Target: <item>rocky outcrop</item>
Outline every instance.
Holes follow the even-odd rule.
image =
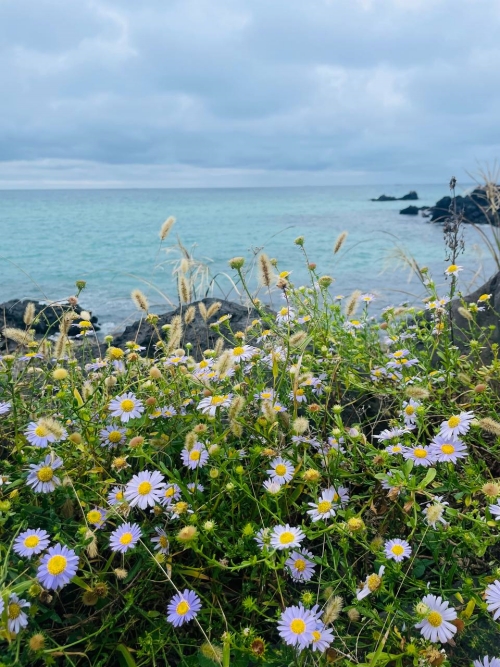
[[[414,201],[419,199],[416,191],[411,191],[403,196],[398,198],[393,196],[388,196],[384,194],[375,199],[372,198],[371,201],[377,202],[400,201]]]
[[[434,206],[430,208],[432,222],[443,222],[450,217],[450,211],[452,207],[456,205],[457,213],[463,214],[463,219],[465,223],[498,225],[498,220],[491,213],[491,203],[487,195],[485,187],[477,187],[468,195],[464,197],[459,195],[454,198],[446,196],[439,200]],[[500,185],[496,194],[500,196]]]
[[[36,339],[59,333],[59,325],[62,315],[71,308],[68,304],[60,303],[49,303],[38,302],[31,300],[19,300],[13,299],[0,305],[0,349],[2,345],[2,339],[1,330],[5,327],[12,327],[24,330],[27,328],[24,322],[24,314],[29,303],[33,303],[35,308],[35,318],[33,323],[29,328],[34,330]],[[71,325],[68,335],[72,337],[80,333],[80,328],[75,325]],[[98,321],[97,317],[91,315],[91,321],[95,330],[99,331]],[[83,309],[77,304],[73,309],[77,314],[81,313]]]
[[[125,331],[113,339],[113,346],[122,347],[129,341],[133,341],[145,348],[141,353],[146,356],[153,356],[155,351],[155,344],[158,340],[158,331],[162,334],[162,327],[170,322],[174,316],[180,315],[184,318],[188,306],[195,306],[195,317],[188,325],[184,324],[184,329],[181,346],[182,347],[191,342],[192,348],[189,353],[197,359],[201,358],[204,350],[213,348],[217,339],[221,334],[209,326],[225,315],[230,315],[230,327],[232,332],[244,331],[254,319],[258,318],[259,314],[255,309],[246,307],[236,303],[212,298],[206,298],[159,316],[159,320],[155,328],[143,320],[137,321],[127,327]],[[222,306],[206,322],[202,316],[198,305],[202,303],[207,310],[217,301]],[[236,341],[225,326],[221,324],[221,330],[232,343]]]
[[[400,214],[405,215],[410,215],[415,216],[419,214],[420,208],[412,205],[400,210]]]

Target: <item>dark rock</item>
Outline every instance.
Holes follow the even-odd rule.
[[[22,300],[14,300],[16,299],[0,304],[0,339],[1,337],[1,330],[5,327],[13,327],[24,330],[27,328],[23,319],[26,308],[29,303],[34,303],[35,309],[35,319],[30,328],[35,330],[36,337],[43,337],[58,333],[59,329],[59,324],[63,313],[70,309],[69,305],[62,303],[49,304],[33,301],[28,299]],[[68,336],[76,336],[80,331],[79,326],[71,325]],[[96,331],[100,329],[97,323],[97,317],[92,316],[91,321]],[[79,314],[84,309],[77,305],[72,309]]]
[[[477,187],[468,195],[464,197],[460,195],[456,196],[454,200],[450,196],[446,196],[439,200],[434,206],[430,208],[432,222],[443,222],[450,217],[450,209],[453,202],[456,207],[457,213],[462,213],[464,222],[476,224],[491,224],[498,227],[498,218],[489,213],[491,205],[484,187]]]
[[[400,210],[400,214],[405,215],[410,215],[415,216],[419,214],[420,208],[412,205]]]
[[[202,318],[198,307],[199,301],[159,316],[159,320],[156,329],[143,320],[137,321],[126,328],[124,332],[113,339],[113,345],[123,348],[126,342],[134,341],[146,349],[141,353],[146,356],[154,356],[155,350],[155,344],[158,340],[157,330],[161,332],[161,327],[170,323],[174,315],[184,315],[189,306],[195,306],[196,312],[194,320],[189,324],[184,326],[184,330],[181,347],[188,343],[192,343],[191,355],[197,359],[201,358],[204,350],[213,348],[220,334],[209,326],[224,315],[231,315],[229,324],[233,332],[243,331],[252,321],[260,316],[255,309],[249,308],[233,302],[211,298],[206,298],[201,300],[207,309],[215,302],[221,303],[221,307],[206,323]],[[229,333],[228,329],[221,325],[221,329],[226,337],[234,342],[234,338]]]
[[[388,196],[384,194],[379,197],[375,199],[370,200],[376,202],[399,201],[413,201],[418,200],[418,195],[416,191],[411,191],[403,196],[398,198],[393,196]]]

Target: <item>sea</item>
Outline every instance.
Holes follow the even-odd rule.
[[[130,291],[139,287],[149,298],[152,312],[164,313],[178,304],[176,281],[171,275],[183,253],[187,252],[197,262],[191,265],[196,273],[194,297],[209,295],[244,301],[244,294],[227,262],[232,256],[244,256],[251,290],[258,288],[254,260],[261,250],[278,260],[279,270],[291,271],[290,280],[296,285],[307,283],[308,275],[303,251],[293,240],[303,235],[307,261],[316,263],[319,273],[333,276],[332,294],[347,296],[355,289],[376,294],[372,307],[374,315],[387,305],[420,300],[425,291],[401,260],[404,254],[411,255],[421,267],[426,265],[444,293],[448,290],[443,272],[447,265],[442,226],[429,223],[425,218],[401,215],[399,211],[410,204],[431,205],[449,192],[446,184],[411,186],[418,192],[419,202],[370,202],[383,193],[400,197],[410,190],[404,185],[213,189],[18,190],[0,191],[0,303],[11,299],[62,300],[75,293],[77,279],[87,282],[79,303],[98,317],[103,334],[121,330],[139,316],[130,298]],[[463,266],[459,282],[464,293],[479,286],[497,269],[479,232],[468,224],[464,228],[465,250],[458,263]],[[160,245],[159,232],[161,225],[171,215],[177,220],[168,238]],[[332,254],[336,239],[343,230],[349,234],[339,254]],[[279,303],[279,293],[271,297]],[[490,229],[481,228],[491,237]]]

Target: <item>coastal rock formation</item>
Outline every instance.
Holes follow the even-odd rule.
[[[26,299],[22,300],[12,299],[0,305],[0,348],[1,346],[1,330],[5,327],[13,327],[19,329],[26,330],[26,325],[23,318],[26,308],[29,303],[33,303],[35,308],[35,318],[33,324],[29,327],[35,330],[36,337],[50,336],[59,332],[59,324],[61,317],[65,311],[69,310],[69,305],[62,303],[48,303],[38,302]],[[72,325],[69,330],[69,337],[76,336],[80,331],[79,327]],[[91,321],[96,331],[100,328],[97,324],[98,318],[91,315]],[[78,304],[72,309],[79,314],[83,309]]]
[[[142,319],[130,325],[120,334],[113,339],[113,345],[123,348],[126,342],[134,341],[146,349],[141,353],[147,356],[153,356],[155,351],[154,345],[158,340],[157,330],[161,332],[161,327],[170,323],[174,316],[179,315],[184,316],[188,307],[195,306],[195,317],[189,324],[185,325],[181,344],[183,348],[187,343],[191,343],[192,347],[190,354],[197,359],[201,358],[204,350],[213,348],[220,335],[211,325],[224,315],[230,315],[230,327],[233,332],[244,331],[254,319],[260,317],[255,309],[246,307],[236,303],[212,298],[206,298],[181,307],[160,316],[156,329]],[[213,304],[218,302],[222,306],[206,322],[202,316],[199,307],[200,302],[207,310]],[[234,342],[233,336],[229,335],[229,331],[222,323],[221,328],[225,337]]]
[[[491,203],[484,187],[477,187],[468,195],[464,197],[460,195],[455,197],[456,208],[458,213],[463,213],[465,223],[498,225],[498,219],[491,212]],[[444,222],[449,216],[453,198],[449,196],[445,196],[437,202],[434,206],[430,208],[432,222]],[[500,196],[500,188],[498,186],[496,196],[494,192],[489,194],[496,197]]]
[[[411,191],[403,196],[398,198],[393,196],[388,196],[384,194],[375,199],[372,198],[371,201],[377,202],[400,201],[413,201],[418,200],[418,195],[416,191]]]
[[[420,208],[412,205],[400,210],[400,214],[405,215],[410,215],[415,216],[419,214]]]

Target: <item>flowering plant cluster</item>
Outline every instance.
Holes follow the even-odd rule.
[[[261,281],[270,299],[282,298],[276,313],[247,292],[259,315],[242,331],[232,331],[230,318],[217,318],[217,306],[189,305],[159,334],[154,357],[148,359],[134,340],[120,349],[108,337],[99,357],[88,358],[89,320],[81,319],[82,343],[77,357],[65,342],[34,341],[27,330],[7,333],[15,343],[0,360],[0,654],[5,665],[55,664],[59,657],[68,665],[257,665],[422,666],[457,665],[499,667],[500,573],[500,477],[497,350],[491,346],[492,361],[485,365],[481,357],[491,333],[474,325],[478,310],[491,307],[487,294],[469,312],[466,355],[453,344],[458,331],[429,277],[427,308],[389,307],[378,321],[369,314],[374,295],[331,296],[331,277],[319,275],[307,259],[312,285],[295,288],[287,271],[276,275],[276,262],[260,256]],[[215,347],[198,354],[182,343],[183,327],[192,320],[195,307],[219,336]],[[244,260],[235,257],[230,263],[243,287],[247,289]],[[150,324],[157,326],[144,295],[135,295]],[[296,242],[305,255],[303,238]]]

